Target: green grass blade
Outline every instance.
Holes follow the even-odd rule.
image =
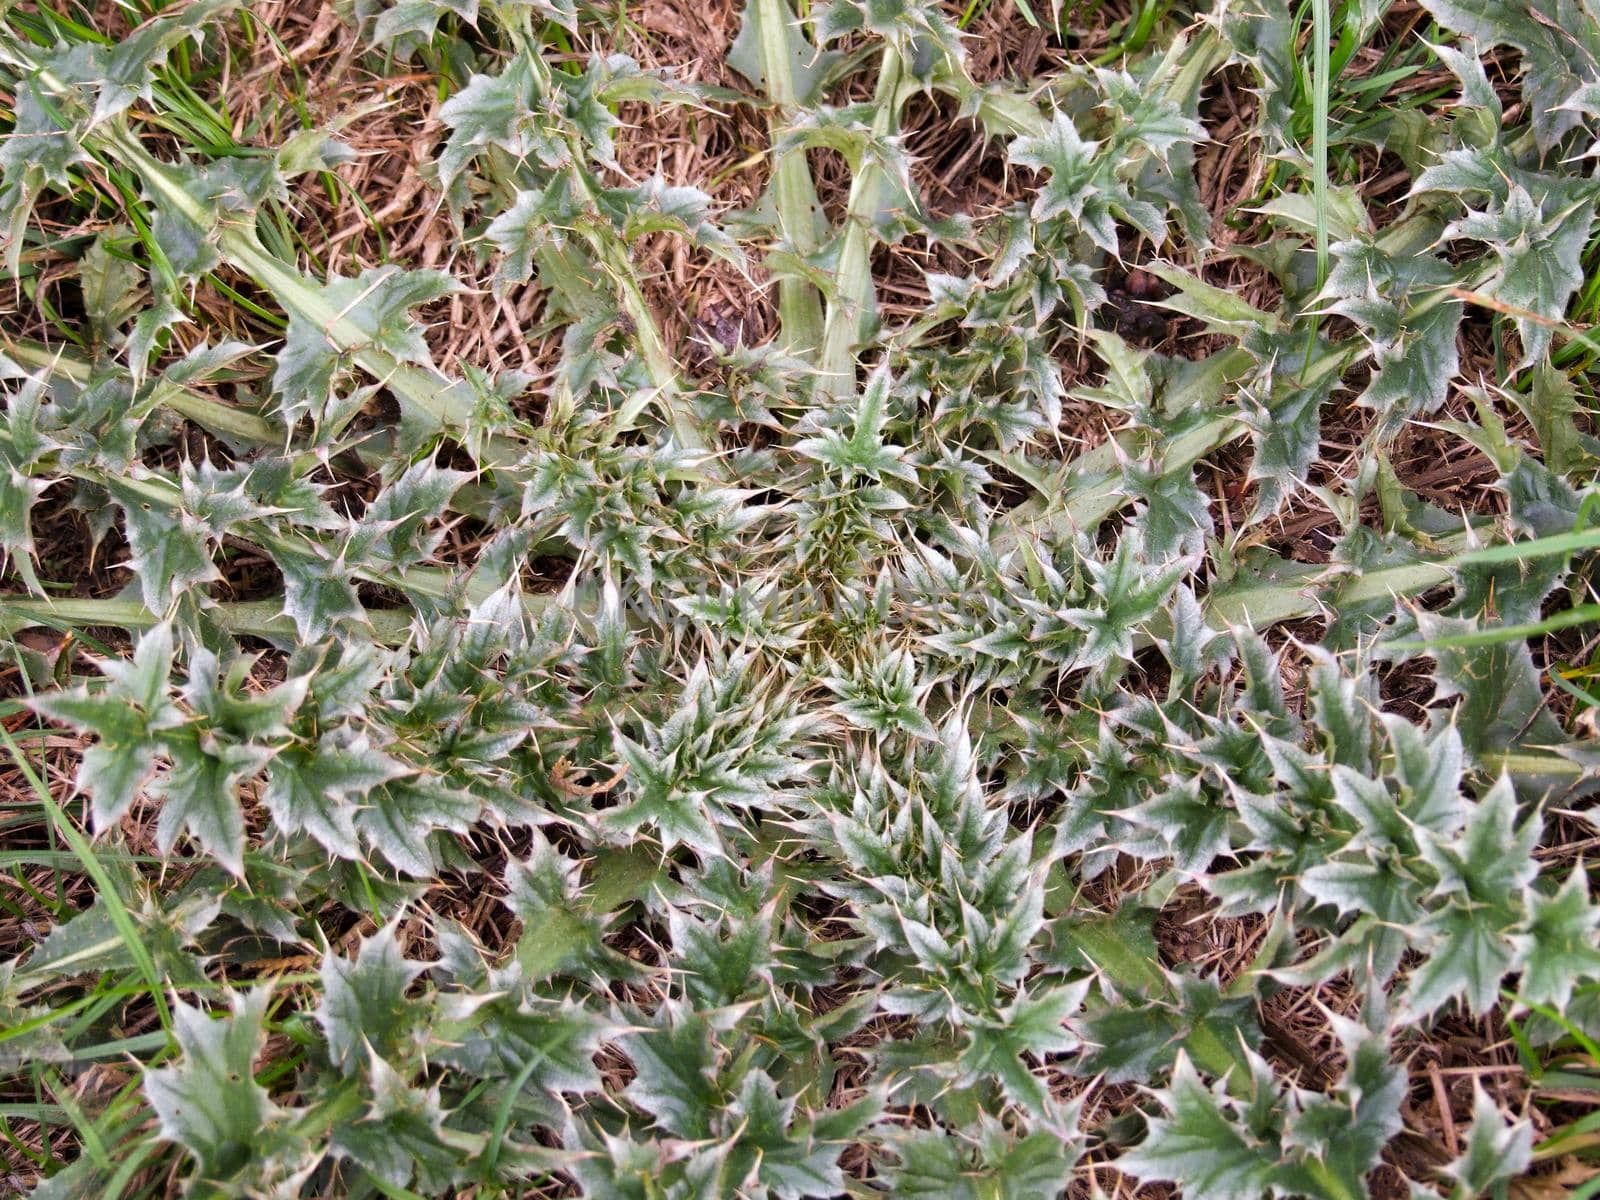
[[[1405,652],[1419,652],[1437,649],[1477,647],[1531,639],[1552,632],[1600,621],[1600,604],[1587,604],[1572,608],[1535,622],[1512,625],[1503,625],[1421,641],[1415,640],[1395,643],[1389,648]]]
[[[52,823],[73,850],[84,870],[94,882],[98,896],[105,902],[112,921],[143,979],[164,1030],[171,1031],[171,1016],[164,992],[165,984],[112,878],[98,858],[91,844],[67,817],[8,731],[0,724],[0,737]]]

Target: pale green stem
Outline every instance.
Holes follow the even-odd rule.
[[[1139,457],[1144,436],[1139,430],[1123,431],[1065,464],[1055,474],[1048,495],[1052,502],[1047,509],[1035,498],[1010,513],[1010,527],[997,532],[993,541],[1000,554],[1015,546],[1023,530],[1035,535],[1068,534],[1092,529],[1127,502],[1127,497],[1117,490],[1119,457]],[[1236,416],[1222,413],[1177,438],[1160,442],[1157,457],[1167,472],[1186,469],[1212,451],[1246,432],[1246,427]],[[1256,361],[1246,350],[1235,348],[1212,356],[1206,361],[1204,374],[1190,383],[1189,389],[1208,398],[1219,394],[1226,385],[1244,375]]]
[[[194,422],[209,432],[238,441],[267,446],[282,442],[281,434],[266,420],[258,415],[163,380],[155,385],[148,403],[153,407],[166,408]],[[21,365],[54,374],[59,373],[81,386],[89,381],[91,372],[88,364],[57,350],[35,343],[3,338],[0,347],[5,355]]]
[[[1331,18],[1329,0],[1312,0],[1313,36],[1313,184],[1316,221],[1315,244],[1318,288],[1327,278],[1329,254],[1328,232],[1329,178],[1328,173],[1329,115]]]
[[[436,429],[461,429],[472,413],[472,401],[465,384],[429,366],[401,362],[371,343],[368,333],[327,300],[321,288],[271,255],[260,243],[250,223],[232,223],[219,219],[216,212],[191,196],[180,174],[150,154],[127,128],[118,124],[95,130],[90,134],[140,176],[144,183],[166,203],[201,228],[216,228],[219,253],[272,294],[285,311],[323,330],[331,344],[347,352],[362,369],[382,383],[406,409]]]
[[[835,295],[830,299],[824,325],[819,387],[822,396],[836,398],[853,393],[855,384],[855,354],[862,323],[871,311],[874,295],[870,261],[874,224],[880,203],[881,167],[871,157],[863,157],[855,172],[846,211]],[[897,130],[902,61],[894,46],[885,45],[873,101],[874,109],[871,137],[877,143]]]
[[[636,341],[654,386],[654,393],[642,393],[630,399],[617,413],[610,426],[612,435],[634,428],[645,409],[654,403],[664,412],[679,445],[692,450],[707,450],[707,442],[688,410],[680,388],[675,364],[624,253],[617,247],[595,238],[591,243],[619,287],[622,308],[633,323]]]
[[[6,597],[0,600],[0,628],[8,635],[25,628],[42,625],[89,626],[107,626],[135,632],[155,626],[161,620],[137,600]],[[294,622],[283,613],[282,605],[274,601],[248,601],[217,605],[209,611],[222,627],[233,634],[266,637],[292,637],[295,631]],[[404,615],[409,626],[410,612],[405,610],[389,610]]]
[[[416,566],[378,570],[356,566],[350,568],[351,577],[442,601],[451,598],[460,582],[460,572],[447,568]],[[308,537],[284,537],[259,521],[244,521],[237,526],[236,533],[240,538],[268,551],[278,550],[301,554],[321,552],[336,556],[337,550]],[[118,488],[135,494],[152,505],[168,510],[181,510],[183,501],[179,485],[158,475],[135,477],[125,474],[116,476],[115,484]],[[498,586],[496,582],[478,579],[475,575],[468,577],[464,590],[465,598],[470,604],[481,601]],[[72,472],[71,476],[106,486],[109,477],[92,467],[82,466]],[[9,435],[0,430],[0,441],[9,440]]]
[[[0,596],[0,633],[9,636],[24,628],[44,626],[88,627],[105,626],[136,632],[151,628],[162,619],[137,600],[117,598],[84,599]],[[232,635],[292,640],[297,636],[294,621],[284,613],[280,601],[221,602],[208,607],[205,613]],[[402,644],[409,636],[416,614],[411,608],[365,609],[364,619],[378,642],[388,645]],[[522,604],[530,616],[536,616],[555,599],[549,594],[541,593],[524,595]]]
[[[1453,556],[1434,561],[1400,565],[1357,574],[1339,566],[1323,570],[1308,567],[1302,581],[1252,580],[1227,585],[1208,596],[1205,606],[1208,623],[1219,629],[1242,624],[1258,629],[1384,599],[1414,596],[1451,582],[1458,564]],[[1441,543],[1446,549],[1465,549],[1465,533]]]
[[[775,155],[773,166],[773,194],[780,229],[785,241],[798,256],[814,254],[821,244],[815,188],[804,149],[792,149]],[[800,99],[790,70],[792,61],[785,26],[789,14],[781,0],[756,0],[760,15],[762,65],[768,96],[777,110],[769,124],[769,136],[775,140],[781,120],[792,116]],[[815,353],[823,341],[823,316],[820,298],[815,287],[804,278],[786,277],[779,281],[779,312],[783,342],[790,353],[805,356]]]

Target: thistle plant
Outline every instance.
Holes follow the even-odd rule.
[[[544,0],[358,2],[344,15],[373,69],[425,62],[442,89],[430,185],[463,257],[323,273],[288,240],[301,176],[332,176],[350,154],[336,130],[309,126],[278,147],[237,140],[214,82],[260,19],[228,0],[121,15],[44,7],[0,12],[0,78],[11,101],[0,149],[7,282],[39,299],[42,263],[76,283],[83,313],[4,331],[0,544],[10,564],[0,615],[21,684],[4,737],[27,800],[7,866],[84,876],[92,903],[25,885],[48,931],[0,967],[0,1064],[11,1083],[0,1130],[32,1162],[33,1196],[191,1196],[1038,1197],[1163,1182],[1187,1197],[1364,1196],[1503,1196],[1535,1160],[1592,1154],[1592,1135],[1506,1111],[1484,1090],[1437,1162],[1407,1157],[1409,1057],[1446,1020],[1510,1030],[1530,1080],[1559,1061],[1565,1094],[1593,1087],[1600,910],[1576,838],[1598,762],[1588,720],[1550,702],[1557,685],[1594,704],[1537,639],[1588,622],[1597,447],[1585,421],[1593,340],[1568,320],[1592,272],[1600,26],[1586,8],[1527,0],[1488,9],[1433,2],[1425,54],[1448,73],[1447,117],[1410,129],[1407,199],[1384,214],[1317,172],[1296,125],[1299,15],[1269,0],[1222,0],[1147,54],[1063,66],[1039,86],[974,79],[960,13],[928,0],[749,0],[725,56],[748,90],[711,89],[619,55],[567,53],[598,15]],[[744,103],[766,121],[766,194],[737,213],[689,181],[627,174],[628,105],[718,115]],[[1245,136],[1268,170],[1249,258],[1272,284],[1263,303],[1222,287],[1195,162],[1217,129],[1207,93],[1226,74],[1256,92]],[[779,327],[764,345],[675,345],[638,245],[661,236],[771,298]],[[425,314],[470,288],[537,297],[553,359],[538,376],[448,361]],[[915,114],[931,100],[960,120],[1007,180],[1003,202],[939,215],[912,149]],[[1487,462],[1499,507],[1449,512],[1400,478],[1395,448],[1421,428]],[[69,597],[38,529],[65,516],[122,554],[120,594]],[[1117,327],[1111,293],[1135,258],[1190,343],[1149,347]],[[1165,925],[1195,904],[1247,946],[1218,971],[1172,954]],[[1300,1071],[1273,1025],[1287,1000],[1324,1013],[1329,1069]],[[885,256],[913,246],[966,273],[926,269],[917,305],[884,302]],[[1300,557],[1274,530],[1310,506],[1333,517],[1323,554]],[[1468,378],[1462,339],[1491,316],[1500,377]],[[216,328],[201,291],[249,302],[260,342]],[[1520,105],[1483,68],[1491,45],[1521,56]],[[82,638],[50,662],[16,635],[43,627]],[[1323,426],[1355,407],[1358,445],[1335,461]],[[67,1128],[72,1154],[12,1131],[25,1117]],[[1383,12],[1360,5],[1347,37],[1375,38]],[[840,156],[849,178],[830,193],[818,152]],[[240,595],[240,562],[262,565],[269,584]],[[114,1083],[89,1089],[87,1064],[115,1059]]]

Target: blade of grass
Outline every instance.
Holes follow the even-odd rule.
[[[92,846],[66,815],[4,726],[0,724],[0,738],[52,823],[71,847],[85,871],[95,883],[97,893],[107,906],[108,913],[145,982],[163,1029],[170,1035],[172,1024],[161,978],[149,949],[144,943],[109,873],[99,861]]]
[[[1462,554],[1458,561],[1465,565],[1492,565],[1527,561],[1556,556],[1564,557],[1574,553],[1600,548],[1600,527],[1596,527],[1522,541],[1511,542],[1479,549]]]
[[[1553,615],[1540,621],[1513,625],[1502,625],[1460,634],[1425,640],[1395,643],[1389,648],[1406,652],[1420,652],[1438,649],[1474,647],[1499,644],[1510,641],[1522,641],[1559,630],[1600,621],[1600,604],[1585,604]]]
[[[47,1086],[68,1118],[86,1155],[103,1171],[110,1171],[113,1165],[110,1155],[99,1132],[78,1103],[70,1085],[54,1070],[48,1070],[45,1076]]]

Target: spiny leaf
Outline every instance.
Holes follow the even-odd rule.
[[[1235,1119],[1219,1088],[1206,1088],[1186,1055],[1180,1053],[1173,1071],[1171,1086],[1157,1093],[1167,1116],[1150,1119],[1144,1140],[1118,1160],[1119,1168],[1143,1181],[1167,1181],[1175,1183],[1187,1194],[1202,1195],[1220,1200],[1253,1200],[1268,1195],[1276,1164],[1276,1154],[1259,1140],[1262,1132],[1244,1127]]]
[[[330,729],[313,749],[290,748],[279,753],[272,762],[261,800],[285,834],[308,833],[329,852],[346,858],[358,858],[359,850],[354,819],[362,798],[373,789],[406,774],[406,768],[372,747],[362,734]]]
[[[1426,0],[1425,6],[1442,26],[1471,37],[1483,46],[1510,45],[1522,54],[1523,93],[1541,149],[1548,149],[1579,122],[1568,103],[1583,86],[1600,78],[1600,29],[1585,6],[1566,0]]]
[[[263,1133],[281,1114],[255,1079],[254,1063],[264,1038],[262,1026],[270,999],[268,987],[232,993],[230,1015],[216,1019],[178,999],[174,1003],[175,1035],[183,1058],[177,1064],[145,1072],[144,1088],[159,1118],[162,1137],[184,1145],[194,1156],[202,1179],[226,1181],[244,1169],[260,1146]]]
[[[422,1016],[406,996],[411,984],[427,969],[426,964],[405,959],[396,936],[396,925],[391,923],[363,941],[354,960],[330,955],[323,960],[321,971],[323,990],[317,1016],[326,1036],[329,1057],[348,1074],[360,1069],[369,1053],[380,1059],[392,1056],[403,1048],[408,1031]]]

